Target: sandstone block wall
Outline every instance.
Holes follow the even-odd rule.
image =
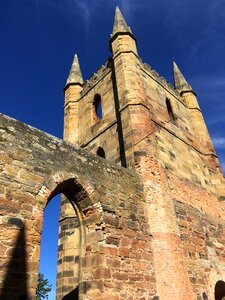
[[[105,67],[100,68],[84,85],[79,101],[79,113],[78,117],[79,123],[79,128],[73,128],[72,130],[68,130],[68,137],[73,130],[78,132],[79,136],[79,140],[78,145],[86,149],[95,154],[98,148],[101,147],[105,150],[107,160],[115,162],[120,162],[120,148],[118,134],[118,125],[115,104],[116,99],[115,95],[116,91],[114,89],[115,84],[112,73],[112,62],[110,60],[106,62]],[[94,99],[97,94],[99,94],[101,98],[102,114],[102,119],[99,119],[96,115],[94,105],[93,106]]]
[[[216,193],[223,198],[225,194],[224,177],[195,96],[192,92],[182,95],[146,64],[143,64],[138,56],[136,47],[131,36],[123,35],[112,41],[112,58],[108,59],[105,65],[98,70],[82,85],[78,101],[78,113],[71,122],[70,126],[65,128],[66,136],[77,134],[80,138],[77,144],[95,154],[99,146],[105,150],[106,159],[135,169],[134,156],[135,151],[144,151],[150,156],[154,155],[165,167],[175,174],[203,187],[212,192]],[[95,113],[93,102],[96,94],[100,95],[102,107],[102,119],[94,117]],[[173,118],[169,114],[166,102],[168,98],[171,105]],[[80,125],[73,126],[74,119]]]
[[[0,266],[1,299],[19,299],[30,299],[34,297],[37,280],[41,231],[43,218],[43,211],[48,201],[54,201],[53,197],[57,194],[62,193],[74,208],[76,216],[76,222],[65,221],[60,228],[63,228],[59,246],[58,299],[79,294],[79,299],[133,299],[146,299],[156,294],[154,268],[152,257],[151,236],[142,201],[142,187],[136,174],[111,164],[67,143],[17,121],[1,115],[0,120],[0,137],[1,169],[0,180],[1,202],[0,219],[1,223],[0,232]],[[64,249],[65,240],[73,234],[74,238],[72,247]],[[76,237],[79,236],[79,244]]]
[[[186,104],[185,99],[154,71],[145,65],[142,69],[142,76],[148,100],[148,106],[151,119],[154,124],[154,130],[149,125],[147,140],[151,140],[151,146],[145,149],[156,156],[158,160],[162,162],[166,168],[182,178],[186,178],[195,184],[199,184],[206,189],[219,194],[221,196],[225,195],[224,184],[224,177],[209,135],[205,138],[201,138],[197,135],[195,126],[198,120],[192,120],[192,110]],[[169,99],[172,107],[175,120],[171,119],[166,108],[166,99]],[[205,123],[200,112],[201,118],[201,127],[196,128],[199,133],[207,131]]]
[[[15,299],[15,294],[21,299],[34,297],[37,279],[43,211],[48,201],[54,201],[54,196],[63,193],[59,242],[57,299],[68,297],[83,299],[164,299],[214,299],[215,284],[225,279],[224,243],[225,231],[224,204],[212,193],[186,179],[181,178],[168,170],[153,156],[151,158],[141,151],[135,153],[135,168],[140,175],[122,168],[90,154],[85,151],[12,119],[1,115],[0,120],[0,133],[1,173],[0,178],[1,204],[0,219],[1,223],[0,258],[1,271],[0,276],[2,299]],[[72,210],[74,215],[68,218]]]
[[[65,88],[65,139],[77,146],[71,145],[5,116],[0,115],[0,206],[1,239],[0,244],[0,264],[1,296],[5,299],[14,299],[15,292],[21,299],[34,296],[36,284],[43,213],[46,203],[58,194],[62,194],[59,235],[57,286],[57,299],[134,300],[164,300],[168,299],[185,300],[221,300],[225,295],[225,260],[224,256],[225,230],[224,204],[225,194],[225,181],[194,92],[188,83],[188,90],[175,89],[139,58],[135,38],[117,8],[114,27],[110,42],[112,57],[83,83],[77,59],[74,68],[76,80],[68,82]],[[95,154],[99,146],[105,150],[106,161],[95,156],[77,147],[78,145]],[[94,102],[96,96],[101,98],[102,118],[97,117]],[[132,169],[130,171],[113,164],[113,162]]]
[[[98,146],[104,147],[107,159],[132,169],[140,176],[144,193],[141,199],[151,235],[152,261],[154,265],[154,280],[157,293],[153,296],[149,294],[146,299],[194,299],[201,300],[212,299],[221,300],[225,293],[215,291],[215,287],[225,280],[223,251],[224,229],[224,218],[225,180],[194,92],[187,82],[188,89],[182,92],[169,84],[158,73],[142,62],[137,51],[136,40],[122,19],[114,24],[123,24],[118,31],[112,36],[110,41],[112,56],[108,61],[107,68],[101,69],[83,84],[82,91],[78,97],[80,113],[77,118],[81,125],[77,130],[81,138],[78,144],[95,154]],[[101,120],[93,121],[93,100],[96,94],[101,95],[103,116]],[[70,127],[71,133],[77,129]],[[69,130],[66,135],[71,135]],[[132,299],[137,299],[133,294]]]
[[[136,168],[143,180],[144,190],[146,205],[145,210],[147,214],[152,236],[152,244],[157,290],[160,299],[196,299],[200,300],[207,299],[222,299],[222,297],[215,298],[215,286],[217,282],[224,281],[225,273],[224,250],[223,252],[225,234],[224,229],[225,222],[224,214],[225,204],[214,195],[201,187],[166,170],[154,157],[148,158],[145,154],[141,153],[136,158]]]

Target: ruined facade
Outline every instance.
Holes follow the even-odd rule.
[[[47,202],[58,194],[62,195],[59,225],[59,238],[57,284],[57,299],[134,300],[164,300],[168,299],[185,300],[222,300],[225,294],[225,181],[194,92],[174,62],[174,88],[139,58],[135,37],[117,7],[110,43],[112,55],[87,81],[83,80],[77,56],[75,56],[65,88],[65,113],[64,142],[12,119],[0,115],[1,179],[0,183],[1,227],[0,254],[2,299],[26,299],[34,295],[36,285],[43,211]]]

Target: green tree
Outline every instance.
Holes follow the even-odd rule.
[[[37,300],[48,299],[48,295],[51,290],[52,285],[49,284],[48,279],[46,279],[44,278],[44,274],[39,273],[38,278],[38,282],[36,292],[36,298]]]

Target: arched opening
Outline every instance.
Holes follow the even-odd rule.
[[[215,286],[215,300],[225,300],[225,282],[221,280],[217,281],[217,282]]]
[[[47,278],[57,276],[56,283],[51,279],[49,283],[53,283],[53,288],[50,299],[56,299],[54,298],[65,300],[72,299],[74,300],[79,299],[79,292],[82,273],[80,268],[82,259],[84,256],[84,249],[85,231],[82,224],[83,215],[80,203],[84,201],[87,206],[91,207],[91,202],[82,186],[73,178],[60,183],[52,193],[49,199],[45,209],[48,214],[43,217],[47,217],[43,225],[48,227],[52,220],[52,214],[55,213],[56,207],[58,205],[58,215],[59,213],[59,203],[56,204],[56,200],[60,201],[60,216],[58,220],[59,227],[53,222],[50,227],[57,227],[58,229],[53,242],[51,232],[47,233],[45,238],[42,238],[42,247],[46,248],[47,254],[41,254],[46,256],[41,264],[39,271],[45,274]],[[51,248],[53,243],[58,246],[58,249],[54,249],[54,252],[58,253],[58,259],[50,267],[49,263],[53,254]],[[50,270],[49,275],[46,271],[46,268]],[[45,227],[43,232],[43,234],[46,229]]]
[[[93,104],[94,108],[95,117],[96,121],[98,118],[99,120],[102,119],[102,109],[101,96],[98,94],[96,94],[94,98]]]
[[[166,103],[167,111],[169,116],[169,120],[170,120],[174,121],[175,119],[175,118],[172,107],[170,100],[167,98],[166,99]]]
[[[51,290],[48,295],[50,299],[55,299],[56,295],[56,280],[57,266],[58,244],[58,224],[60,209],[60,197],[61,196],[57,195],[49,202],[44,211],[42,231],[40,250],[40,254],[39,273],[44,275],[44,279],[47,279],[51,286]]]
[[[96,152],[97,156],[104,158],[105,158],[105,152],[103,148],[102,147],[98,147]]]

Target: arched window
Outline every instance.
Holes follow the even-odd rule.
[[[103,148],[102,147],[98,147],[97,151],[96,152],[97,156],[104,158],[105,158],[105,152]]]
[[[221,280],[217,281],[217,282],[215,286],[215,300],[225,300],[225,282]]]
[[[174,121],[175,119],[175,118],[171,104],[170,100],[167,98],[166,99],[166,104],[168,115],[169,115],[169,119]]]
[[[93,104],[94,108],[95,115],[97,119],[102,119],[102,111],[101,96],[98,94],[96,94],[94,98]]]

